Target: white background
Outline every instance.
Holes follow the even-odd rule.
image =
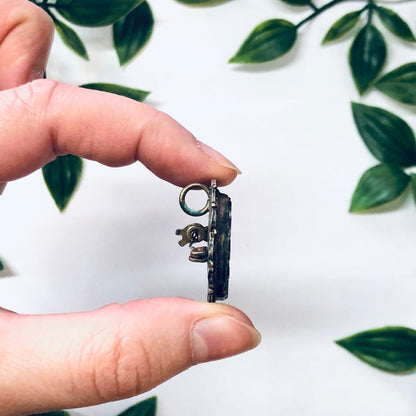
[[[84,416],[113,416],[139,400],[157,394],[159,402],[158,415],[238,416],[265,415],[411,416],[416,412],[416,375],[394,376],[370,368],[334,344],[333,340],[364,330],[387,325],[402,325],[416,328],[416,210],[409,195],[401,199],[398,210],[381,210],[370,215],[348,215],[349,200],[361,174],[376,162],[360,140],[351,117],[350,100],[388,108],[416,127],[413,110],[399,105],[373,90],[361,100],[355,90],[346,59],[351,37],[331,46],[319,46],[328,27],[345,12],[360,9],[363,3],[349,2],[330,10],[302,28],[294,51],[276,62],[246,68],[226,64],[253,27],[266,19],[280,17],[296,23],[311,12],[308,8],[292,8],[276,0],[233,0],[215,7],[187,7],[172,0],[150,0],[155,19],[154,34],[148,46],[134,62],[120,70],[107,28],[78,30],[87,45],[92,60],[87,64],[63,47],[58,37],[52,50],[48,76],[67,83],[114,82],[153,91],[147,102],[170,114],[202,140],[228,156],[244,173],[229,187],[222,189],[233,198],[233,219],[231,277],[229,302],[247,313],[264,336],[258,349],[234,358],[195,367],[141,397],[77,411]],[[179,189],[161,181],[139,164],[114,170],[88,161],[83,182],[66,212],[60,216],[43,183],[40,172],[9,185],[0,200],[1,219],[0,254],[14,276],[0,279],[0,304],[25,314],[90,310],[108,303],[157,296],[185,296],[201,300],[206,297],[205,266],[187,262],[187,249],[178,246],[174,230],[191,222],[177,204]],[[415,49],[382,30],[390,46],[385,72],[413,59]],[[416,12],[412,4],[399,4],[395,9],[414,27]]]

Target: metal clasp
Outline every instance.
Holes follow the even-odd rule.
[[[204,226],[198,223],[193,223],[181,229],[176,229],[176,235],[180,235],[182,239],[178,242],[181,247],[189,244],[191,251],[188,259],[193,262],[206,262],[208,273],[208,301],[213,302],[226,299],[228,295],[231,219],[231,201],[228,196],[218,191],[216,184],[216,180],[212,180],[210,187],[202,184],[194,183],[189,185],[182,189],[179,196],[179,202],[183,211],[189,215],[194,216],[201,216],[209,212],[209,217],[208,226]],[[187,193],[191,190],[202,190],[207,194],[208,198],[206,203],[201,209],[197,210],[190,208],[187,204],[185,200]],[[207,246],[194,246],[194,244],[202,242],[206,240]]]

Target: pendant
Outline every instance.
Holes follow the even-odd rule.
[[[208,294],[207,298],[208,302],[214,302],[217,300],[225,300],[228,296],[229,274],[230,247],[231,229],[231,200],[227,195],[220,192],[216,185],[216,180],[212,179],[210,187],[205,185],[196,183],[189,185],[182,189],[179,196],[179,202],[181,207],[184,212],[191,216],[197,217],[209,213],[208,226],[204,226],[198,223],[191,224],[182,229],[176,230],[176,234],[182,237],[178,244],[181,246],[189,245],[191,249],[189,260],[193,262],[207,262],[208,286]],[[208,198],[204,207],[199,210],[194,210],[187,205],[185,200],[187,193],[192,190],[202,190],[206,193]],[[203,241],[207,242],[207,245],[193,246]]]

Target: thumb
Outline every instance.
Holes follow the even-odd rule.
[[[67,408],[82,407],[133,396],[146,391],[193,365],[234,355],[255,347],[260,342],[260,336],[248,318],[241,312],[227,305],[209,304],[183,299],[167,298],[131,302],[125,305],[111,305],[94,312],[58,315],[23,316],[4,310],[0,310],[0,333],[2,341],[0,345],[0,415],[13,416]]]

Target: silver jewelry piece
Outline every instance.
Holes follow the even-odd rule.
[[[226,194],[222,194],[217,188],[215,179],[212,179],[210,187],[202,184],[194,183],[183,188],[179,196],[179,202],[183,211],[189,215],[194,216],[201,216],[209,212],[208,226],[205,227],[198,223],[191,224],[182,229],[177,229],[176,234],[182,237],[178,244],[181,246],[189,245],[191,249],[189,260],[193,262],[206,262],[208,274],[208,294],[207,298],[208,302],[214,302],[217,300],[225,300],[228,296],[229,272],[230,248],[231,226],[231,200]],[[191,190],[202,190],[207,194],[208,199],[205,205],[202,209],[198,210],[191,209],[186,203],[185,199],[187,194]],[[199,246],[195,247],[193,245],[202,241],[206,241],[208,246]]]

